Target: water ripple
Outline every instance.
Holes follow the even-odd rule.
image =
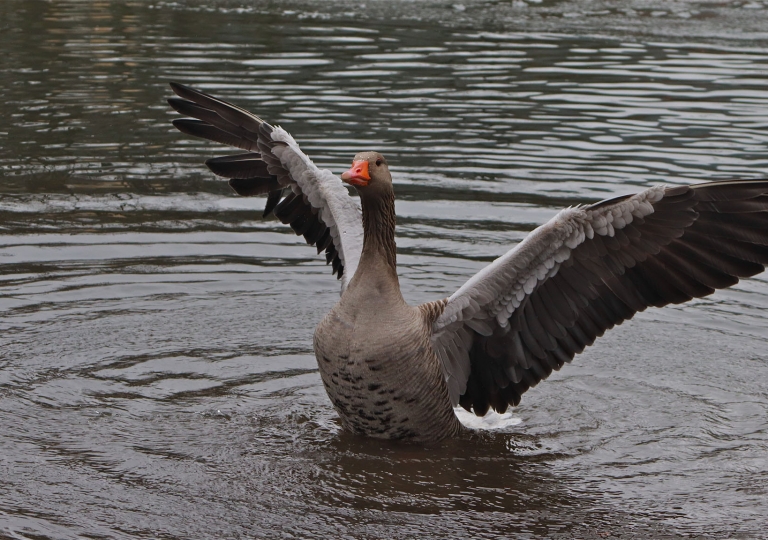
[[[376,149],[388,155],[398,195],[398,258],[403,294],[413,303],[448,296],[472,274],[563,208],[666,183],[765,176],[768,165],[768,43],[763,21],[766,2],[674,5],[656,0],[632,8],[611,2],[360,2],[287,0],[278,4],[217,0],[33,3],[9,0],[0,6],[4,27],[0,117],[0,411],[0,536],[54,538],[251,537],[257,527],[275,537],[489,538],[618,537],[758,537],[764,533],[768,399],[768,279],[764,274],[704,300],[644,313],[608,334],[565,369],[529,393],[502,430],[424,450],[357,438],[342,432],[321,384],[312,352],[312,330],[340,292],[323,260],[275,220],[259,220],[263,199],[239,199],[201,163],[226,151],[205,141],[191,140],[172,129],[167,81],[186,82],[237,103],[288,129],[319,165],[340,173],[359,150]]]

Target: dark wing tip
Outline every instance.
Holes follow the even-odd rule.
[[[263,213],[262,217],[265,218],[271,214],[276,206],[280,201],[283,192],[282,189],[277,189],[269,192]]]
[[[172,90],[177,96],[194,101],[194,96],[201,95],[207,95],[193,88],[183,84],[174,82],[168,82]]]
[[[229,185],[238,195],[246,197],[257,196],[267,193],[271,198],[276,191],[278,199],[282,192],[282,188],[274,177],[270,178],[261,178],[256,177],[252,178],[234,178],[229,180]]]
[[[199,120],[186,118],[182,118],[180,119],[175,119],[172,121],[172,125],[181,131],[187,128],[187,126],[194,125],[196,126],[201,125],[211,126],[210,125]]]
[[[213,131],[220,131],[213,126],[205,122],[199,120],[186,118],[172,120],[172,125],[181,132],[188,135],[205,138],[211,140],[215,140],[209,135]]]
[[[739,278],[753,276],[763,271],[768,261],[768,179],[746,179],[666,187],[663,198],[653,204],[654,212],[628,224],[610,237],[596,235],[575,248],[573,257],[531,295],[527,304],[520,306],[510,318],[510,332],[485,338],[478,335],[470,352],[472,369],[460,405],[482,416],[490,407],[501,413],[507,404],[515,405],[525,391],[568,362],[605,332],[650,306],[660,307],[702,297],[738,282]],[[521,376],[517,381],[506,372],[498,372],[498,366],[520,368]],[[596,203],[588,208],[601,208],[626,200],[626,196]]]
[[[175,97],[167,98],[168,104],[177,112],[184,114],[188,114],[184,111],[190,106],[194,106],[194,103],[188,100]]]
[[[264,178],[269,178],[273,176],[269,172],[267,165],[261,158],[260,153],[250,152],[249,153],[218,157],[209,159],[205,161],[205,165],[213,172],[219,176],[230,178],[239,178],[243,179],[255,177]]]
[[[283,187],[277,178],[289,175],[280,162],[268,149],[287,143],[272,140],[271,135],[274,128],[257,116],[238,106],[177,82],[169,82],[170,87],[177,97],[169,98],[168,103],[175,111],[196,119],[178,119],[173,121],[173,125],[184,133],[241,148],[252,152],[247,155],[228,156],[207,160],[206,165],[218,175],[230,178],[229,186],[241,196],[268,195],[263,217],[273,213],[284,223],[289,223],[296,233],[303,235],[309,244],[315,244],[318,248],[318,253],[325,249],[328,262],[339,279],[343,276],[344,269],[327,227],[312,211],[301,194],[296,201],[296,194],[291,192],[283,199]],[[271,174],[268,167],[274,167],[279,174]],[[259,151],[264,152],[259,160]]]
[[[169,85],[174,92],[178,95],[180,91],[184,91],[184,90],[189,88],[184,85],[173,81],[172,80],[169,84]]]

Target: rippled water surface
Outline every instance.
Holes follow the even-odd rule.
[[[445,296],[562,207],[627,193],[658,183],[764,177],[768,171],[768,2],[430,1],[239,1],[119,2],[4,0],[0,5],[0,468],[0,536],[12,538],[571,538],[641,537],[768,538],[768,278],[765,273],[698,302],[644,313],[611,332],[559,373],[526,394],[510,425],[474,440],[423,448],[360,439],[343,433],[322,387],[312,350],[312,329],[338,297],[339,286],[315,252],[273,219],[260,221],[263,200],[237,198],[201,164],[226,150],[182,135],[170,127],[168,80],[188,83],[230,99],[287,128],[319,165],[341,172],[359,150],[378,149],[388,156],[396,183],[400,274],[405,296],[412,304]]]

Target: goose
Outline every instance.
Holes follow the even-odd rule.
[[[363,436],[432,443],[467,432],[453,411],[458,405],[480,417],[492,409],[500,413],[519,403],[524,393],[574,358],[606,331],[651,306],[660,307],[702,297],[762,272],[768,262],[768,179],[720,181],[690,185],[656,186],[637,193],[564,209],[470,279],[451,296],[416,306],[406,303],[399,286],[396,262],[394,189],[386,157],[372,150],[354,155],[351,168],[339,176],[315,166],[289,133],[237,106],[187,86],[171,82],[176,97],[167,100],[176,111],[188,117],[174,120],[173,125],[183,133],[239,148],[246,152],[207,160],[206,165],[214,174],[229,179],[229,185],[240,196],[267,196],[264,217],[272,214],[321,252],[341,283],[341,297],[316,327],[314,349],[322,381],[344,429]],[[343,182],[355,187],[360,201],[352,197]]]

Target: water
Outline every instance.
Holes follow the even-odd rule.
[[[527,2],[251,2],[216,0],[153,3],[7,0],[0,5],[0,119],[0,536],[11,538],[361,538],[642,537],[765,538],[768,524],[768,280],[765,274],[691,304],[644,313],[608,334],[565,369],[526,394],[508,426],[477,439],[424,448],[365,440],[343,433],[321,385],[311,347],[312,329],[338,296],[339,285],[315,253],[274,220],[260,221],[261,200],[237,198],[201,164],[226,150],[179,134],[170,125],[168,80],[191,84],[237,102],[289,130],[319,165],[341,172],[358,150],[377,149],[386,154],[395,176],[401,285],[410,303],[441,298],[564,206],[627,193],[655,184],[765,176],[768,168],[768,2]]]

